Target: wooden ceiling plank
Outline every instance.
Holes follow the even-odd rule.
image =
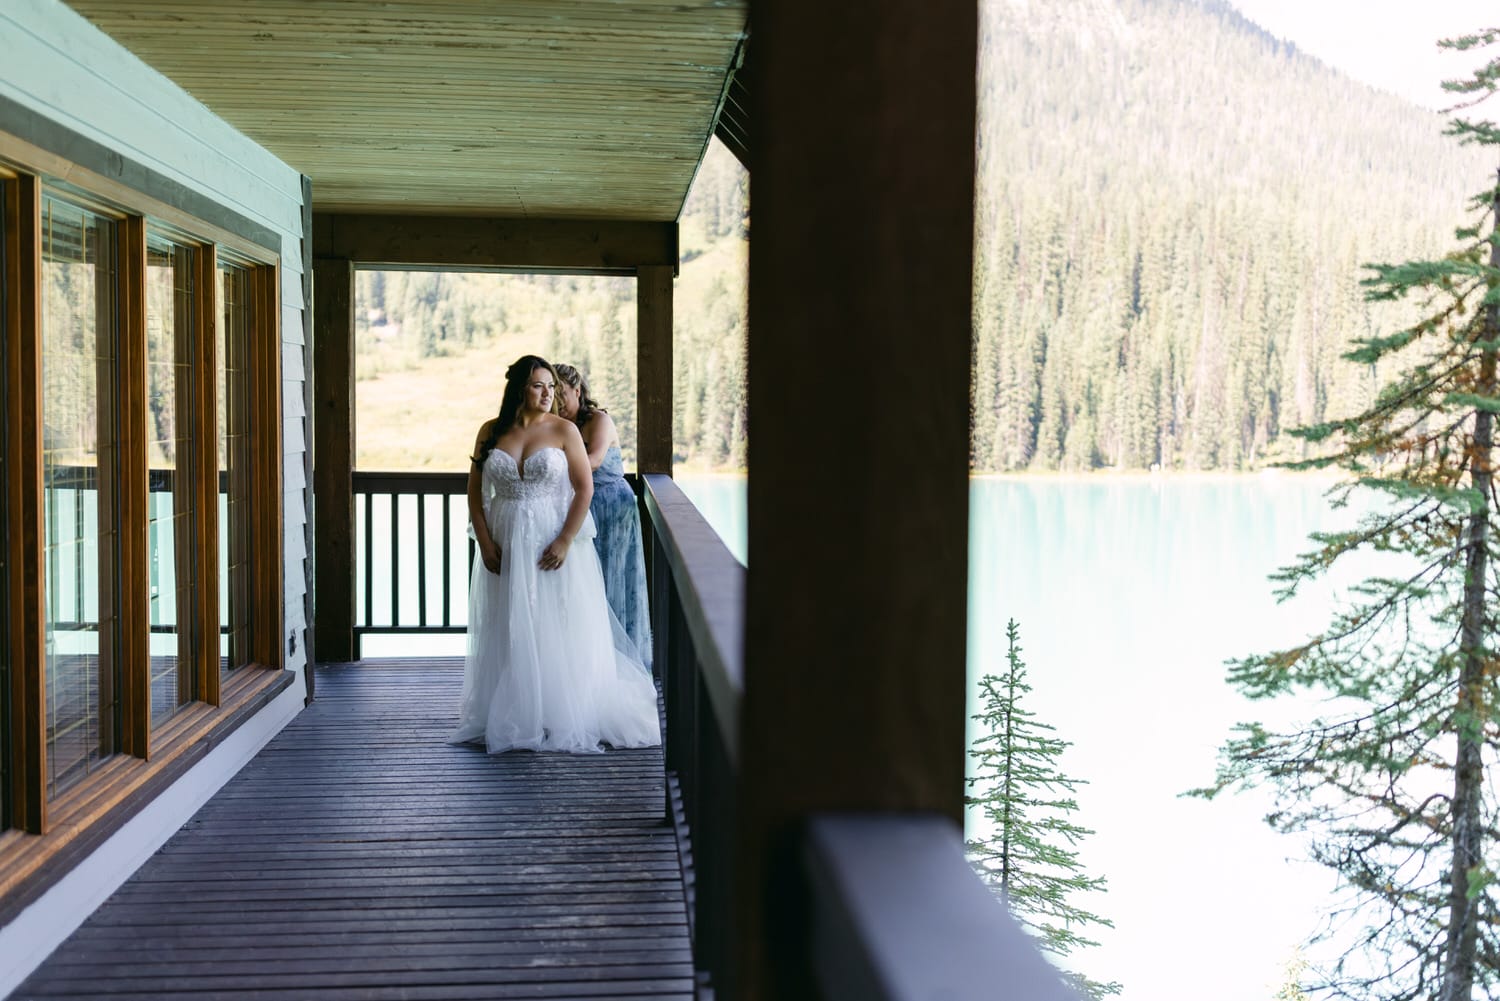
[[[75,9],[271,152],[311,178],[316,206],[409,212],[416,205],[447,213],[635,220],[673,218],[694,175],[730,63],[745,31],[748,0],[518,0],[499,5],[459,0],[266,0],[226,7],[214,0],[161,0],[148,6],[127,0],[70,0]]]

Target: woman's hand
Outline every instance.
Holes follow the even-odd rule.
[[[480,545],[480,551],[481,559],[486,569],[490,572],[499,575],[501,567],[501,553],[498,546],[491,542],[488,546]]]
[[[563,565],[572,541],[559,536],[544,550],[538,562],[539,570],[557,570]]]

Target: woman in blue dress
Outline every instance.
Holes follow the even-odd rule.
[[[594,490],[590,508],[597,531],[594,541],[603,572],[607,601],[628,637],[637,658],[649,668],[653,657],[641,528],[636,495],[624,478],[623,461],[616,427],[611,417],[592,399],[586,380],[578,368],[565,364],[553,365],[557,378],[555,413],[574,422],[581,432],[593,472]]]

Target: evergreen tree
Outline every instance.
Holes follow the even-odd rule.
[[[602,318],[589,377],[597,399],[609,412],[614,421],[627,465],[634,461],[636,438],[636,357],[633,340],[629,343],[616,311],[608,310]]]
[[[1271,1001],[1308,1001],[1307,995],[1300,985],[1307,967],[1307,963],[1299,948],[1286,965],[1286,977],[1273,996]]]
[[[968,753],[976,760],[968,803],[981,806],[994,831],[990,837],[970,841],[967,846],[971,863],[984,881],[1005,899],[1014,917],[1035,937],[1042,949],[1064,958],[1076,948],[1098,944],[1083,933],[1089,926],[1113,927],[1112,922],[1069,902],[1078,892],[1103,892],[1106,880],[1083,873],[1075,846],[1091,832],[1070,819],[1079,808],[1072,794],[1081,781],[1069,778],[1058,770],[1058,757],[1071,744],[1054,736],[1055,728],[1040,722],[1020,704],[1030,689],[1021,655],[1018,626],[1013,619],[1007,623],[1008,654],[1004,672],[980,679],[984,710],[974,717],[982,730]],[[1067,974],[1070,983],[1091,999],[1120,993],[1119,983],[1099,983],[1079,974]]]
[[[1500,762],[1500,555],[1497,545],[1494,420],[1500,409],[1500,185],[1474,200],[1479,222],[1457,232],[1459,247],[1440,259],[1372,266],[1365,294],[1374,301],[1417,301],[1425,317],[1394,334],[1358,337],[1345,357],[1366,373],[1372,368],[1390,373],[1374,401],[1348,419],[1314,424],[1291,432],[1323,452],[1290,468],[1340,468],[1349,475],[1334,495],[1343,504],[1357,491],[1379,499],[1351,531],[1314,534],[1317,547],[1277,574],[1284,598],[1354,552],[1387,554],[1399,569],[1366,579],[1326,630],[1296,647],[1238,661],[1230,669],[1231,680],[1253,699],[1301,689],[1327,696],[1328,714],[1288,733],[1249,723],[1225,746],[1216,782],[1201,795],[1265,782],[1278,797],[1271,825],[1309,834],[1314,858],[1338,873],[1343,892],[1319,938],[1345,948],[1340,958],[1308,975],[1307,989],[1340,998],[1458,1001],[1496,997],[1500,989],[1500,817],[1496,777]],[[1500,88],[1500,57],[1466,81],[1444,85],[1479,102]],[[1459,118],[1448,129],[1463,142],[1500,148],[1500,127]],[[1442,44],[1462,50],[1500,42],[1500,28]]]

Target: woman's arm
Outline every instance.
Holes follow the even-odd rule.
[[[613,420],[606,412],[596,410],[583,430],[583,437],[590,469],[598,469],[606,457],[609,447],[617,442],[617,432]]]
[[[467,484],[467,495],[470,520],[483,565],[491,572],[499,574],[502,554],[490,535],[483,507],[482,484],[483,458],[476,458],[487,439],[490,423],[486,422],[480,429],[471,458]]]
[[[560,419],[564,437],[563,450],[567,459],[569,477],[574,493],[563,527],[557,538],[544,551],[538,562],[539,569],[552,570],[561,566],[573,541],[587,516],[593,491],[593,481],[582,436],[576,426]]]

